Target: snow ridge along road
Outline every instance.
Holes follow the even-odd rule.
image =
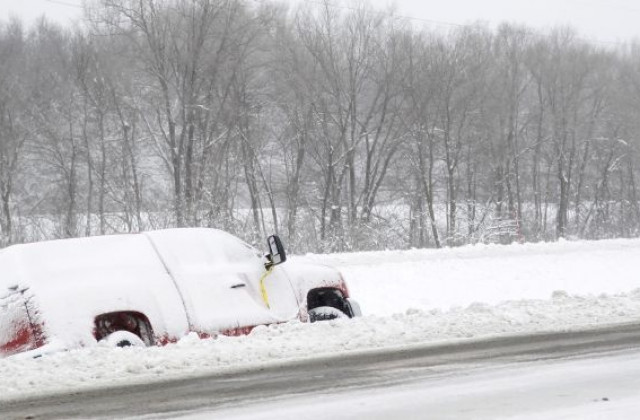
[[[204,409],[211,410],[242,406],[253,402],[277,399],[290,395],[322,393],[367,388],[385,387],[448,375],[468,374],[472,370],[492,368],[517,363],[525,363],[579,356],[594,356],[599,354],[640,348],[640,325],[625,325],[578,331],[501,337],[369,352],[351,355],[343,355],[289,363],[241,372],[215,374],[192,379],[114,388],[2,403],[2,418],[28,418],[41,419],[138,416],[149,415],[171,417]]]

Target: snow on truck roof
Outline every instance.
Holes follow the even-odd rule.
[[[184,265],[204,260],[221,263],[243,255],[256,255],[257,251],[229,233],[217,229],[201,228],[181,228],[146,232],[138,234],[123,234],[55,240],[24,244],[12,245],[0,251],[0,291],[16,285],[33,285],[37,283],[54,283],[60,280],[67,282],[78,282],[113,280],[116,275],[120,281],[128,278],[133,281],[139,281],[150,274],[167,270],[157,252],[158,246],[165,250],[163,257],[173,259],[174,264]],[[177,262],[176,250],[181,252]]]

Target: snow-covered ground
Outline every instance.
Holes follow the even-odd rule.
[[[640,287],[640,240],[612,240],[529,244],[505,246],[499,245],[481,245],[435,250],[416,250],[305,256],[304,260],[332,265],[340,268],[348,281],[351,290],[368,314],[389,315],[415,308],[426,310],[437,308],[445,310],[457,306],[465,306],[478,302],[494,305],[507,300],[536,299],[549,299],[554,291],[563,291],[571,295],[594,295],[627,292]]]
[[[353,296],[360,302],[365,316],[354,320],[342,320],[313,324],[292,323],[256,328],[249,336],[202,341],[191,335],[175,344],[160,348],[138,348],[118,349],[94,347],[48,355],[37,359],[25,359],[18,356],[0,360],[0,401],[29,395],[142,382],[229,371],[326,355],[365,351],[387,347],[401,347],[507,334],[575,329],[599,325],[630,322],[640,319],[640,240],[612,240],[596,242],[568,242],[503,246],[473,246],[454,249],[397,251],[345,254],[299,256],[294,259],[330,264],[340,268],[348,281]]]

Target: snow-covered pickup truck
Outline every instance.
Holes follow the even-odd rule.
[[[216,229],[188,228],[162,230],[143,233],[59,240],[11,246],[0,251],[0,356],[30,351],[33,357],[51,351],[88,346],[100,342],[116,345],[161,345],[175,341],[193,331],[203,337],[248,334],[255,326],[295,320],[310,321],[360,315],[358,304],[350,299],[345,281],[337,270],[325,266],[287,263],[284,249],[277,235],[268,238],[269,252],[264,254],[230,234]]]

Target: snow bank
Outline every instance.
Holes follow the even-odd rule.
[[[200,340],[194,335],[186,337],[176,344],[160,348],[131,348],[117,349],[97,347],[69,351],[26,360],[16,357],[0,360],[0,400],[45,393],[72,391],[80,388],[130,384],[250,368],[272,363],[390,347],[399,347],[504,334],[563,330],[623,322],[640,317],[640,289],[631,293],[612,296],[574,297],[557,291],[551,299],[511,301],[494,306],[477,302],[465,308],[455,308],[448,311],[411,309],[404,313],[386,317],[373,315],[353,320],[339,320],[313,324],[293,323],[258,327],[247,337],[224,337],[214,340]]]
[[[640,253],[640,240],[616,240],[612,241],[525,245],[468,247],[450,250],[425,250],[305,256],[297,260],[334,264],[344,272],[354,297],[360,300],[365,317],[352,320],[339,320],[314,324],[292,323],[257,328],[248,336],[203,341],[192,335],[175,344],[160,348],[134,348],[118,349],[95,347],[52,354],[36,359],[25,359],[19,356],[0,360],[0,400],[52,392],[64,392],[90,387],[120,385],[230,371],[293,360],[390,347],[401,347],[506,334],[566,330],[640,320],[640,283],[637,257]]]

